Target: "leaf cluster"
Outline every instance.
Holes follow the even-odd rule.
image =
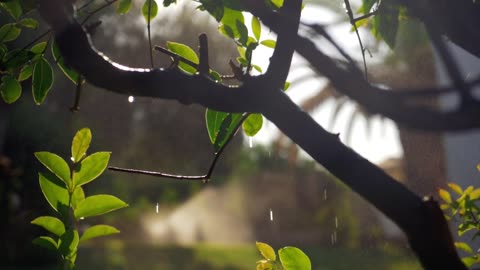
[[[269,245],[265,243],[260,242],[256,242],[257,248],[264,259],[257,261],[256,269],[259,270],[311,270],[311,263],[309,257],[301,250],[299,248],[287,246],[282,248],[278,250],[278,260],[274,249]]]
[[[448,183],[449,190],[443,189],[439,189],[438,193],[443,202],[440,206],[444,212],[447,220],[454,220],[458,222],[457,231],[458,236],[464,236],[468,232],[473,232],[472,240],[476,239],[480,234],[480,208],[478,204],[480,200],[480,188],[474,188],[472,185],[463,190],[459,185],[452,183]],[[480,264],[480,251],[474,251],[466,242],[455,242],[455,246],[459,249],[469,254],[461,259],[469,267],[475,264]]]
[[[41,236],[34,239],[33,243],[57,252],[68,269],[73,269],[75,262],[78,245],[87,240],[103,236],[119,233],[117,229],[108,225],[99,224],[90,227],[80,234],[77,225],[80,221],[88,217],[99,216],[128,206],[126,203],[114,196],[105,194],[86,196],[82,186],[98,178],[107,167],[110,156],[110,152],[99,152],[87,155],[92,136],[90,129],[85,128],[78,131],[73,139],[71,149],[71,165],[58,155],[48,152],[36,152],[35,156],[45,167],[48,171],[39,173],[39,183],[43,194],[48,203],[57,214],[56,216],[42,216],[34,219],[31,223],[41,227],[50,233],[50,236]]]

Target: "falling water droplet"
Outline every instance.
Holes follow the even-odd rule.
[[[271,155],[271,151],[268,151],[268,156],[270,159]]]
[[[324,189],[324,200],[327,200],[327,191],[328,190]]]
[[[82,220],[86,219],[83,217],[78,218],[81,220]]]
[[[249,137],[249,147],[252,148],[253,146],[253,137]]]
[[[271,208],[270,209],[270,221],[273,221],[273,212]]]
[[[338,242],[337,241],[337,231],[334,231],[333,235],[334,243]]]
[[[159,212],[159,204],[157,201],[156,205],[156,209],[155,207],[156,211],[157,215]]]
[[[73,163],[75,161],[74,157],[72,157],[70,158]]]
[[[135,99],[133,96],[129,96],[128,98],[128,102],[131,103],[133,103]]]
[[[335,216],[335,227],[337,230],[338,226],[338,218],[339,217]]]

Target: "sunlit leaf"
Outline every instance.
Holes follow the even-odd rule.
[[[19,27],[17,27],[17,25],[13,23],[7,23],[0,27],[0,43],[3,42],[7,42],[12,41],[17,39],[21,32],[21,28]]]
[[[224,8],[224,13],[219,30],[225,35],[226,35],[231,38],[240,38],[241,33],[238,31],[242,31],[243,35],[245,35],[245,30],[246,28],[244,24],[244,17],[242,13],[242,12],[228,8]],[[240,28],[242,29],[238,29],[239,26],[244,26]],[[248,29],[247,31],[247,38],[248,36]]]
[[[59,236],[63,235],[65,232],[65,227],[62,221],[57,218],[49,216],[41,216],[31,221],[31,224],[34,224],[39,226],[56,235]]]
[[[76,187],[72,195],[71,204],[72,204],[72,208],[75,210],[80,202],[81,202],[85,199],[85,195],[82,187],[81,186],[77,186],[79,187]]]
[[[33,72],[33,69],[34,65],[32,64],[26,64],[21,70],[18,77],[18,81],[20,82],[28,79],[32,76]]]
[[[452,203],[452,199],[450,194],[447,190],[443,189],[440,188],[438,192],[440,198],[447,203]]]
[[[243,121],[242,127],[244,131],[247,136],[254,136],[259,132],[263,125],[263,116],[260,114],[250,114],[244,122]]]
[[[276,41],[275,40],[267,39],[269,40],[264,40],[260,42],[260,44],[270,48],[275,48],[276,44]]]
[[[466,243],[464,242],[455,242],[454,244],[457,249],[460,249],[470,254],[474,253],[473,252],[472,248]]]
[[[60,53],[60,51],[57,46],[55,42],[53,42],[51,47],[52,51],[52,56],[53,54],[54,59],[58,66],[67,77],[68,78],[75,84],[77,84],[79,75],[78,74],[78,73],[73,70],[69,68],[65,65],[64,60]]]
[[[287,81],[288,82],[285,82],[283,89],[283,91],[285,91],[289,89],[291,85],[291,83]]]
[[[71,152],[72,157],[72,161],[75,163],[79,162],[85,155],[89,147],[91,142],[92,136],[91,130],[88,128],[83,128],[76,133],[72,141]]]
[[[58,247],[56,241],[50,237],[46,236],[41,236],[36,238],[31,242],[34,244],[50,250],[55,251],[56,251]]]
[[[68,256],[76,252],[79,242],[79,238],[78,231],[73,229],[66,231],[60,238],[58,244],[58,249],[62,255],[67,256]]]
[[[110,152],[98,152],[84,158],[75,170],[73,177],[73,182],[75,186],[80,186],[92,181],[102,174],[106,168],[108,164],[110,156]]]
[[[95,195],[86,198],[81,202],[78,205],[74,212],[75,218],[78,219],[83,217],[87,217],[100,215],[119,209],[129,206],[126,203],[114,196],[110,195]]]
[[[127,14],[130,10],[132,6],[132,0],[119,0],[118,3],[118,5],[116,11],[119,14],[124,15],[122,14]]]
[[[14,18],[17,19],[22,15],[22,8],[20,0],[9,0],[11,1],[6,1],[1,3],[0,5]]]
[[[37,61],[34,66],[32,78],[32,91],[34,100],[37,105],[42,104],[46,97],[53,84],[54,77],[53,76],[53,71],[49,63],[46,59],[42,57],[42,58]]]
[[[284,247],[278,251],[280,261],[285,270],[311,270],[311,263],[309,257],[301,250],[295,247]]]
[[[276,259],[276,255],[274,249],[269,245],[265,243],[261,242],[256,242],[257,249],[258,249],[263,257],[271,261],[275,261]]]
[[[447,184],[449,188],[457,194],[462,196],[463,192],[462,188],[458,185],[454,183],[449,183]]]
[[[47,152],[43,151],[45,152],[37,152],[35,153],[35,157],[49,170],[53,173],[60,179],[68,186],[69,185],[71,180],[70,177],[70,169],[68,165],[64,159],[57,155],[53,153]]]
[[[195,51],[188,46],[184,44],[173,42],[167,42],[167,49],[186,59],[196,64],[199,64],[199,59]],[[196,68],[189,65],[181,61],[180,61],[178,66],[184,71],[188,73],[193,74],[196,72]]]
[[[4,75],[6,76],[1,77],[0,88],[0,94],[5,103],[9,104],[13,103],[19,99],[22,93],[22,88],[20,83],[13,77],[9,75]]]
[[[63,209],[68,206],[69,202],[69,196],[68,192],[64,183],[57,178],[54,174],[50,173],[39,173],[39,181],[42,192],[47,201],[52,207],[54,210],[59,211]]]
[[[39,22],[36,20],[32,18],[24,18],[18,23],[24,27],[33,29],[37,29],[39,25]]]
[[[261,34],[261,24],[258,18],[254,16],[253,15],[251,23],[252,31],[257,41],[258,39],[259,41]]]
[[[470,196],[470,200],[478,200],[476,199],[480,198],[480,188],[478,188],[474,190],[468,195]]]
[[[142,8],[142,14],[144,17],[147,23],[152,21],[157,15],[158,11],[158,4],[157,6],[156,0],[146,0]]]
[[[465,257],[461,259],[464,264],[468,267],[472,266],[473,264],[477,263],[477,259],[474,257]]]
[[[120,231],[114,227],[107,225],[94,225],[96,226],[89,227],[83,234],[80,239],[80,241],[85,241],[90,239],[99,237],[106,236],[119,233]]]
[[[241,120],[242,116],[241,114],[232,114],[220,112],[214,110],[208,109],[206,111],[206,121],[208,133],[211,141],[216,151],[223,147],[227,140],[230,135],[235,132],[235,128]]]
[[[256,270],[273,270],[275,269],[274,266],[271,261],[264,259],[265,260],[260,260],[256,262]]]
[[[36,54],[43,54],[45,51],[47,44],[47,42],[40,42],[36,44],[29,50],[32,52]]]

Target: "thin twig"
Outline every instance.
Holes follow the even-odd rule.
[[[148,4],[148,8],[147,25],[147,32],[149,47],[149,52],[151,67],[154,68],[153,52],[151,36],[151,11],[152,1],[154,0],[149,0]]]
[[[83,80],[83,76],[79,74],[77,80],[76,85],[75,98],[73,106],[69,109],[73,112],[78,112],[80,108],[79,104],[80,104],[81,93],[83,88],[82,85]]]
[[[153,176],[157,177],[166,178],[177,180],[202,181],[206,183],[209,181],[213,173],[217,163],[224,150],[230,143],[233,138],[237,133],[242,124],[250,114],[249,113],[245,113],[240,120],[238,124],[234,127],[233,131],[229,136],[222,147],[216,152],[207,172],[207,174],[203,175],[188,176],[186,175],[178,175],[160,172],[133,169],[117,167],[112,166],[108,167],[109,170],[129,173],[133,174],[137,174]]]
[[[354,19],[353,12],[350,5],[349,0],[344,0],[345,6],[350,22],[354,29],[359,43],[362,55],[363,62],[364,66],[364,73],[365,79],[368,83],[369,80],[368,77],[368,73],[365,55],[365,51],[358,29],[356,25],[356,20]]]
[[[177,59],[197,69],[199,68],[199,65],[169,50],[163,47],[159,46],[155,46],[154,49],[171,57],[175,59]]]
[[[89,6],[93,3],[95,2],[95,0],[91,0],[89,1],[77,9],[77,12],[81,11]]]
[[[366,19],[372,16],[376,15],[377,11],[378,13],[378,7],[377,9],[371,12],[361,16],[353,19],[353,20],[355,23],[361,20]]]

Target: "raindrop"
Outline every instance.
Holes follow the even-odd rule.
[[[74,157],[72,157],[70,158],[73,163],[75,161]]]
[[[328,190],[324,189],[324,200],[327,200],[327,191]]]
[[[249,137],[249,147],[252,148],[253,146],[253,137]]]
[[[133,103],[135,99],[133,96],[129,96],[128,98],[128,102],[131,103]]]
[[[271,208],[270,209],[270,221],[273,221],[273,212]]]
[[[82,220],[86,219],[83,217],[78,218],[81,220]]]
[[[338,218],[339,217],[335,216],[335,227],[337,230],[338,226]]]
[[[156,211],[157,215],[159,212],[159,204],[157,201],[156,205],[156,209],[155,207]]]

